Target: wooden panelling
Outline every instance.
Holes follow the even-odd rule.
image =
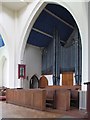
[[[14,103],[14,99],[13,101],[14,97],[14,90],[7,89],[6,92],[6,102],[13,103]]]
[[[37,89],[32,89],[28,90],[22,89],[7,89],[7,95],[6,99],[7,103],[12,103],[18,105],[24,106],[37,109],[41,110],[45,110],[46,106],[45,108],[46,93],[46,91],[45,90]]]
[[[62,85],[71,86],[73,85],[73,72],[63,72],[62,75]]]
[[[46,97],[45,99],[46,93],[44,90],[43,93],[39,91],[36,91],[36,89],[33,95],[33,106],[34,108],[43,109],[41,110],[45,109]],[[39,98],[38,100],[36,99]],[[43,100],[43,98],[44,98],[44,99]]]
[[[81,87],[79,86],[49,86],[44,89],[38,89],[40,88],[36,89],[7,89],[6,93],[7,93],[6,101],[9,103],[13,103],[14,104],[23,106],[27,107],[41,110],[45,110],[46,108],[46,101],[50,99],[53,99],[54,103],[53,101],[53,105],[54,107],[52,108],[55,108],[59,110],[69,110],[70,108],[70,92],[72,93],[72,97],[73,95],[76,99],[77,98],[76,94],[73,92],[76,92],[77,89]]]
[[[39,81],[39,88],[44,88],[48,86],[48,81],[46,77],[44,76],[42,76]]]
[[[32,90],[25,90],[25,98],[26,98],[28,99],[25,99],[25,106],[28,107],[32,108],[33,104],[33,94]],[[28,96],[29,97],[27,97],[27,96]]]
[[[61,89],[62,90],[58,89],[60,90],[56,90],[56,109],[62,110],[66,110],[65,111],[70,109],[70,91],[69,90]]]

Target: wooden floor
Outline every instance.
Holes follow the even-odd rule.
[[[52,109],[48,108],[47,111],[41,111],[33,109],[23,107],[11,104],[7,104],[6,102],[1,102],[0,100],[0,118],[84,118],[85,114],[86,114],[85,111],[83,111],[75,109],[75,108],[69,111],[62,111],[64,112],[60,111],[56,111],[55,109]]]

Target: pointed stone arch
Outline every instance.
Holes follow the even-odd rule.
[[[82,14],[85,14],[85,16],[84,18],[83,23],[83,27],[82,24],[82,18],[80,17],[81,15],[79,12],[78,14],[76,10],[71,3],[67,2],[63,2],[63,0],[62,1],[54,0],[50,1],[52,0],[45,0],[41,2],[41,0],[38,0],[36,4],[35,2],[35,6],[33,8],[32,13],[28,14],[27,20],[25,24],[23,30],[22,28],[22,33],[20,38],[21,42],[21,46],[20,44],[19,49],[20,47],[18,56],[19,60],[19,63],[23,58],[24,50],[25,48],[28,36],[31,31],[33,25],[35,21],[41,12],[48,3],[52,3],[60,5],[68,10],[73,17],[76,22],[77,25],[80,33],[82,45],[82,59],[83,57],[82,64],[82,82],[86,81],[87,79],[88,81],[88,71],[86,71],[87,68],[88,70],[88,47],[87,49],[88,43],[88,36],[84,28],[88,28],[88,24],[87,24],[88,22],[84,22],[85,19],[87,21],[86,14],[85,6],[84,8],[83,4],[84,4],[83,2],[81,3],[83,7],[80,7],[78,3],[78,8],[85,13]],[[85,54],[86,56],[84,59]],[[85,87],[82,88],[85,89]],[[84,65],[87,64],[86,66]],[[85,69],[84,68],[85,66]],[[83,85],[84,87],[84,84]]]
[[[76,17],[72,11],[73,10],[69,7],[71,6],[69,6],[64,2],[63,1],[63,0],[62,1],[62,2],[57,1],[59,0],[52,0],[52,2],[48,0],[49,1],[46,0],[42,2],[40,2],[40,0],[39,1],[32,12],[33,13],[28,16],[31,16],[26,18],[30,18],[26,20],[28,21],[26,22],[23,30],[20,38],[22,41],[21,42],[21,46],[19,46],[20,48],[19,55],[19,59],[21,59],[22,60],[24,52],[24,51],[28,37],[31,31],[32,27],[34,24],[39,15],[47,4],[50,3],[57,4],[67,9],[67,11],[71,14],[75,21],[79,29],[80,34],[81,38],[82,41],[82,36],[80,26],[78,21]]]
[[[0,86],[3,85],[3,75],[6,74],[7,74],[6,82],[7,88],[9,84],[9,61],[8,56],[9,58],[8,49],[8,41],[9,39],[7,33],[6,34],[5,30],[1,24],[0,26],[0,34],[3,40],[5,45],[3,49],[2,50],[1,54],[0,55],[0,72],[1,70],[0,75],[1,82],[0,83],[1,85]],[[2,68],[6,66],[7,68],[5,69],[7,69],[6,73],[3,73],[4,71],[3,72],[4,68]],[[5,83],[5,82],[4,81],[4,83]]]
[[[29,82],[30,88],[38,88],[38,84],[39,80],[36,74],[34,74],[31,78]]]
[[[0,60],[0,86],[3,86],[8,87],[9,83],[9,79],[8,79],[9,77],[8,74],[9,76],[8,71],[9,73],[8,68],[9,70],[8,65],[8,60],[7,56],[3,55]]]

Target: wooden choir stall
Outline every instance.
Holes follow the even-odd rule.
[[[22,106],[31,108],[41,110],[46,110],[47,107],[52,107],[53,109],[62,110],[67,111],[65,110],[70,110],[70,105],[71,101],[76,101],[74,102],[78,103],[78,89],[80,89],[80,86],[74,85],[76,86],[72,86],[71,82],[69,84],[69,81],[67,86],[66,87],[65,82],[62,84],[65,84],[61,86],[57,85],[48,86],[48,82],[46,77],[43,76],[40,78],[39,85],[40,88],[28,89],[19,89],[21,88],[7,89],[6,92],[6,102],[9,103],[10,103]],[[69,74],[68,76],[65,72],[65,77],[63,75],[63,79],[64,78],[68,78]],[[70,81],[73,81],[72,80],[72,73],[68,73],[70,74],[70,79],[71,77]]]
[[[6,98],[6,102],[9,103],[10,103],[22,106],[36,109],[41,110],[45,110],[45,103],[46,97],[45,99],[46,95],[44,94],[46,94],[45,90],[41,89],[7,89]]]

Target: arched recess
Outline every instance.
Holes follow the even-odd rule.
[[[37,76],[38,75],[33,75],[30,80],[29,82],[30,84],[30,88],[38,88],[38,84],[39,80]]]
[[[48,0],[49,1],[45,0],[42,2],[39,1],[32,12],[33,13],[28,16],[30,16],[26,23],[21,35],[20,40],[23,40],[21,41],[20,42],[21,46],[19,45],[20,50],[19,53],[18,58],[19,56],[19,61],[22,61],[23,60],[23,56],[26,44],[28,37],[31,31],[32,27],[34,24],[36,20],[44,8],[48,3],[51,3],[60,5],[65,8],[70,12],[74,19],[78,27],[80,33],[81,39],[82,42],[82,37],[81,30],[79,24],[79,22],[74,14],[72,9],[71,9],[69,5],[64,2],[63,1],[63,0],[60,2],[57,0],[52,0],[52,2]]]
[[[46,0],[45,0],[41,2],[39,0],[33,11],[32,10],[32,14],[29,15],[30,20],[28,19],[22,32],[21,39],[22,40],[21,43],[18,56],[19,60],[18,60],[20,63],[23,58],[24,51],[26,44],[28,36],[31,31],[32,27],[33,26],[35,21],[44,8],[48,3],[52,3],[60,5],[68,10],[71,14],[76,22],[77,25],[80,33],[81,39],[82,45],[83,43],[82,48],[82,57],[84,58],[85,51],[83,54],[83,47],[85,40],[84,42],[85,36],[83,34],[85,30],[83,29],[80,21],[81,19],[79,21],[78,15],[74,11],[73,6],[72,8],[70,4],[70,7],[68,2],[66,3],[62,1],[64,0],[60,1],[56,0],[51,0],[53,1],[49,0],[48,1]],[[82,77],[84,82],[85,78],[88,78],[88,72],[84,70],[84,68],[85,58],[82,62],[83,67],[82,70],[83,68],[82,72],[83,76]],[[84,46],[86,52],[88,52],[86,47],[86,43],[85,46],[85,48]],[[86,75],[87,73],[87,77],[84,77],[84,73]],[[88,69],[87,65],[86,65],[85,69],[86,68]],[[88,60],[86,60],[87,62],[88,65]],[[87,56],[86,56],[87,58],[89,57]],[[87,39],[87,36],[86,37]]]
[[[10,87],[7,85],[9,85],[9,81],[8,77],[9,79],[8,72],[8,60],[5,56],[2,56],[1,60],[0,58],[0,86]]]
[[[4,42],[5,46],[0,49],[0,53],[1,51],[0,56],[0,86],[5,85],[7,87],[9,87],[9,61],[8,56],[9,58],[8,49],[8,42],[9,38],[5,31],[5,30],[1,24],[0,25],[0,34]],[[4,78],[5,81],[3,81]],[[4,73],[4,71],[5,71],[5,72]]]
[[[2,86],[7,86],[7,80],[8,76],[7,71],[7,60],[5,56],[2,58]]]

